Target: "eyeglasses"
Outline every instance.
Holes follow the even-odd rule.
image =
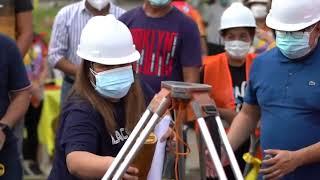
[[[276,31],[276,36],[280,38],[283,38],[287,36],[288,34],[292,37],[296,39],[300,39],[304,37],[305,33],[310,33],[314,31],[312,30],[314,30],[316,26],[313,26],[311,30],[308,30],[311,28],[306,28],[300,31],[289,32],[285,31]]]

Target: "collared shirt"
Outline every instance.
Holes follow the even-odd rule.
[[[249,104],[258,105],[261,111],[261,145],[263,150],[270,149],[277,149],[293,151],[307,147],[316,143],[320,142],[320,73],[319,69],[320,65],[320,43],[313,52],[302,60],[290,60],[283,55],[277,47],[257,57],[252,66],[246,93],[244,101]],[[320,162],[298,167],[297,169],[283,178],[285,180],[307,179],[312,180],[319,179],[320,175]]]
[[[50,45],[49,44],[48,62],[53,68],[59,60],[64,57],[73,63],[77,65],[81,63],[81,58],[77,56],[76,51],[77,53],[78,45],[80,42],[80,38],[82,30],[88,21],[93,15],[86,9],[85,4],[85,0],[80,2],[74,3],[63,8],[59,11],[55,19],[52,31]],[[110,3],[110,8],[109,13],[114,15],[117,19],[126,11]]]

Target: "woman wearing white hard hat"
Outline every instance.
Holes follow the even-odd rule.
[[[256,30],[256,34],[253,43],[253,47],[252,52],[257,53],[255,54],[260,54],[275,47],[275,38],[274,33],[270,28],[266,26],[266,18],[270,8],[271,2],[271,0],[247,0],[246,4],[251,10],[256,20],[257,26]]]
[[[213,56],[209,56],[204,59],[204,83],[212,86],[211,96],[217,105],[220,116],[230,125],[237,113],[241,108],[245,93],[245,89],[253,59],[255,58],[255,54],[250,54],[249,52],[255,32],[256,24],[255,19],[250,9],[237,2],[231,5],[230,7],[225,10],[221,18],[220,32],[225,42],[225,48],[226,52]],[[240,148],[236,153],[238,162],[242,170],[244,169],[245,163],[242,158],[243,153],[248,153],[250,141],[248,140],[246,145]]]
[[[56,150],[51,173],[49,179],[55,180],[59,179],[63,180],[76,179],[101,179],[108,168],[128,137],[130,132],[138,121],[145,109],[145,102],[139,81],[136,80],[131,64],[140,58],[140,54],[135,49],[129,29],[121,22],[115,19],[113,15],[97,16],[90,19],[82,32],[80,42],[77,53],[83,60],[80,66],[73,89],[63,108],[56,140]],[[122,179],[137,179],[138,169],[129,166]]]
[[[320,31],[320,13],[319,9],[320,5],[320,0],[304,0],[300,1],[284,0],[272,0],[271,8],[266,20],[267,26],[276,31],[276,47],[262,54],[256,58],[252,66],[243,107],[234,120],[228,134],[229,141],[233,149],[237,149],[257,124],[260,121],[261,136],[260,134],[261,146],[265,158],[262,162],[260,172],[264,179],[299,180],[318,180],[320,176],[320,108],[319,104],[320,100],[320,73],[319,69],[320,65],[320,45],[319,41]]]

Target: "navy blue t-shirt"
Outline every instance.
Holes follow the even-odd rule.
[[[77,97],[73,97],[68,100],[64,106],[56,139],[56,148],[54,161],[52,170],[48,179],[51,180],[74,180],[78,178],[70,174],[67,168],[66,161],[66,156],[73,151],[86,151],[101,156],[111,156],[115,157],[118,153],[126,140],[129,136],[125,127],[125,117],[124,105],[122,101],[113,104],[114,106],[114,115],[119,128],[116,129],[114,137],[108,133],[102,116],[93,107],[90,103]]]
[[[30,83],[28,79],[23,61],[19,51],[14,41],[9,38],[5,36],[0,34],[0,76],[1,80],[0,81],[0,120],[4,116],[10,103],[9,96],[9,92],[19,91],[30,86]]]
[[[201,67],[201,58],[200,35],[198,28],[192,19],[188,17],[174,7],[172,9],[169,13],[162,17],[158,18],[151,18],[146,15],[142,7],[138,7],[122,15],[119,20],[125,23],[129,28],[132,34],[135,46],[141,55],[140,61],[135,64],[135,70],[140,76],[142,81],[146,82],[153,90],[152,92],[156,93],[160,91],[161,81],[171,80],[172,81],[183,81],[183,76],[182,67]],[[153,94],[147,96],[153,96]]]
[[[320,45],[319,43],[313,53],[306,57],[301,61],[290,60],[283,55],[277,47],[256,58],[251,68],[250,76],[244,101],[249,104],[258,105],[261,110],[261,145],[263,150],[270,149],[290,150],[291,151],[298,150],[320,142]],[[318,180],[320,177],[320,162],[304,166],[298,168],[293,172],[284,177],[285,180],[295,180],[299,179]]]

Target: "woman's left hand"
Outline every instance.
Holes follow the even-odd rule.
[[[272,150],[265,150],[264,152],[273,156],[273,158],[267,160],[263,160],[262,162],[264,166],[267,166],[264,168],[260,169],[260,173],[265,174],[263,175],[264,179],[279,179],[291,172],[295,170],[299,165],[299,161],[298,161],[296,153],[293,151],[280,150],[276,150],[270,149]]]

